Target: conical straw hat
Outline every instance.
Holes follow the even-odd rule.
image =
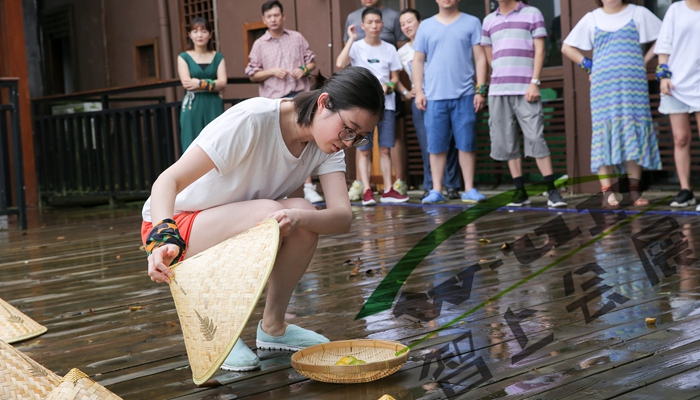
[[[279,227],[276,220],[270,219],[174,266],[170,287],[178,313],[195,384],[200,385],[210,379],[223,363],[235,344],[252,313],[269,277],[274,264],[279,245]]]
[[[44,399],[49,392],[60,383],[60,377],[45,368],[4,341],[0,340],[0,399],[34,399],[39,400]]]
[[[86,374],[75,368],[73,368],[61,379],[59,384],[54,388],[44,400],[123,400],[98,383],[89,378]]]
[[[42,334],[47,331],[47,328],[39,324],[21,312],[10,304],[0,298],[0,339],[8,343],[12,343],[28,339]]]

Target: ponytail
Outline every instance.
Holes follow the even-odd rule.
[[[336,73],[330,78],[326,78],[319,72],[312,77],[311,91],[301,93],[294,97],[295,112],[297,116],[297,124],[306,127],[311,126],[318,107],[318,98],[324,93],[328,93],[330,98],[324,107],[332,111],[346,110],[354,108],[359,108],[367,111],[373,115],[383,116],[385,97],[383,89],[377,78],[368,70],[362,67],[349,67]]]

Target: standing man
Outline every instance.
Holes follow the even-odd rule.
[[[308,91],[310,87],[308,76],[315,68],[315,55],[309,48],[309,44],[301,34],[295,31],[284,29],[283,24],[286,17],[284,13],[282,4],[277,0],[269,0],[262,5],[262,13],[263,21],[268,29],[266,33],[255,41],[249,56],[249,62],[245,70],[251,81],[259,83],[259,93],[261,97],[275,98],[290,98],[303,91]],[[304,198],[312,203],[322,202],[323,198],[318,193],[309,176],[304,185]]]
[[[498,0],[499,8],[484,19],[481,43],[485,50],[487,60],[493,69],[488,99],[491,146],[491,156],[494,160],[507,161],[516,189],[512,200],[509,206],[522,206],[530,203],[524,184],[520,148],[520,141],[516,121],[520,125],[525,141],[525,156],[534,157],[547,185],[548,207],[563,207],[567,205],[554,185],[554,178],[550,153],[543,134],[544,120],[539,88],[541,73],[545,58],[545,40],[547,33],[543,15],[538,9],[516,0]]]
[[[348,30],[351,26],[355,26],[355,40],[361,40],[365,38],[365,32],[362,28],[362,15],[365,9],[372,7],[381,10],[383,25],[379,38],[395,47],[401,42],[407,41],[408,39],[401,30],[399,20],[399,12],[391,8],[383,6],[381,0],[361,0],[362,7],[349,14],[346,20],[344,34],[344,42],[347,43],[349,39]],[[395,135],[395,143],[391,150],[392,162],[393,168],[397,178],[393,185],[394,189],[404,196],[407,194],[408,187],[406,183],[404,174],[406,169],[406,151],[403,136],[399,135]],[[358,201],[366,190],[360,180],[356,180],[352,185],[349,191],[349,196],[351,201]],[[359,154],[356,157],[356,172],[358,177],[360,177],[359,163]]]
[[[439,14],[422,22],[414,39],[413,80],[416,93],[415,100],[417,108],[425,111],[425,122],[433,183],[433,188],[423,200],[424,204],[442,203],[446,200],[442,193],[443,175],[451,138],[454,137],[459,154],[459,161],[466,190],[461,196],[462,202],[475,203],[486,199],[473,185],[475,171],[476,151],[476,113],[484,107],[486,102],[486,87],[485,82],[487,65],[485,53],[481,45],[481,24],[476,17],[458,11],[459,0],[439,0]],[[477,78],[476,89],[474,83],[475,73]]]
[[[366,68],[372,72],[382,85],[385,93],[385,108],[384,115],[378,126],[378,138],[380,153],[380,163],[384,187],[380,200],[383,203],[397,203],[409,201],[408,197],[397,192],[391,183],[392,173],[392,162],[390,149],[394,147],[395,129],[395,88],[398,83],[400,72],[402,68],[396,48],[387,42],[381,41],[380,36],[382,29],[382,14],[380,10],[370,6],[364,10],[362,15],[363,21],[361,25],[366,34],[364,39],[355,41],[356,28],[352,24],[348,29],[349,40],[337,58],[336,68],[344,68],[350,64]],[[360,180],[365,189],[363,193],[362,204],[368,206],[376,204],[373,193],[369,186],[370,180],[372,141],[368,145],[358,148],[358,167]]]

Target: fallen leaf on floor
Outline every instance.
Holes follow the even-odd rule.
[[[91,309],[89,309],[90,316],[91,315],[95,315],[94,311]]]
[[[118,260],[122,257],[119,255],[117,255],[116,258]]]
[[[349,272],[348,278],[351,277],[356,277],[359,272],[360,268],[361,267],[358,266],[354,267],[350,273]]]
[[[313,289],[308,289],[303,292],[307,293],[312,292],[315,290]]]
[[[486,238],[479,238],[478,241],[480,245],[484,246],[490,243],[492,241]]]
[[[480,263],[489,261],[486,259],[480,259],[479,261]]]
[[[511,248],[509,243],[505,243],[501,246],[501,250],[505,252],[509,252]]]
[[[97,373],[97,374],[94,375],[96,376],[101,376],[102,374],[101,373]]]
[[[143,306],[131,306],[130,305],[129,310],[133,312],[133,311],[137,311],[142,310],[146,307]]]
[[[175,328],[176,327],[178,327],[178,324],[176,322],[172,321],[168,321],[166,322],[167,326]]]
[[[57,240],[63,240],[66,238],[64,236],[61,236],[57,237]]]
[[[646,324],[653,325],[657,324],[656,323],[656,318],[646,318],[645,320]]]

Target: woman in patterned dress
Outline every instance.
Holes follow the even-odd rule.
[[[612,180],[603,176],[626,170],[630,178],[630,192],[636,206],[649,205],[648,201],[640,197],[639,184],[643,168],[655,170],[661,169],[661,162],[649,104],[648,84],[645,65],[653,58],[653,46],[645,56],[642,50],[642,44],[656,41],[662,22],[646,8],[630,4],[630,0],[596,0],[599,8],[585,15],[573,29],[564,42],[561,52],[590,74],[591,88],[592,139],[591,150],[591,171],[599,175],[604,196],[603,205],[614,209],[620,205],[611,190]],[[586,57],[580,51],[593,50],[593,61]]]

